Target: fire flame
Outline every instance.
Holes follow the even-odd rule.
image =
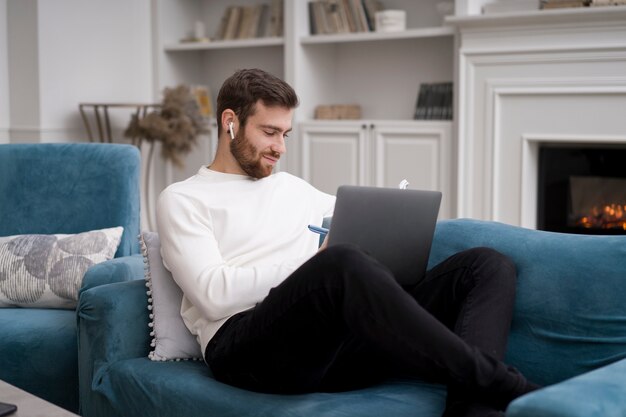
[[[576,222],[576,226],[587,228],[614,229],[617,228],[626,230],[626,205],[614,204],[599,206],[594,206],[589,214],[583,216]]]

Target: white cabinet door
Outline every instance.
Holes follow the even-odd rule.
[[[388,121],[362,120],[358,121],[322,121],[308,122],[300,124],[302,143],[302,177],[318,189],[335,195],[338,186],[343,184],[385,187],[397,187],[403,179],[407,180],[411,189],[437,190],[443,193],[440,218],[450,218],[452,214],[452,154],[451,137],[452,123],[447,121]]]
[[[397,187],[403,179],[408,180],[410,189],[438,190],[443,193],[442,204],[440,212],[440,218],[448,218],[452,215],[450,211],[451,187],[452,152],[451,145],[451,122],[419,122],[383,121],[371,123],[370,132],[374,155],[374,164],[372,168],[374,179],[373,185],[381,187]]]
[[[302,153],[302,177],[307,181],[320,190],[335,195],[339,185],[368,185],[367,175],[368,141],[366,126],[360,122],[338,122],[318,123],[301,123]]]

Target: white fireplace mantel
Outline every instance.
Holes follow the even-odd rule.
[[[566,142],[605,143],[626,144],[626,6],[615,7],[567,9],[483,16],[450,17],[445,21],[458,27],[459,39],[457,105],[458,175],[457,216],[500,221],[531,228],[535,227],[536,182],[536,149],[541,143]]]

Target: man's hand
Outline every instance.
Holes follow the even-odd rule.
[[[328,246],[328,240],[329,234],[328,232],[324,238],[322,245],[320,247],[319,246],[318,253],[323,250]]]

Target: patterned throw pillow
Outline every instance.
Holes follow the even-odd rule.
[[[19,235],[0,238],[0,307],[23,307],[72,309],[76,307],[79,291],[85,273],[90,266],[113,258],[121,240],[123,226],[71,235]]]

